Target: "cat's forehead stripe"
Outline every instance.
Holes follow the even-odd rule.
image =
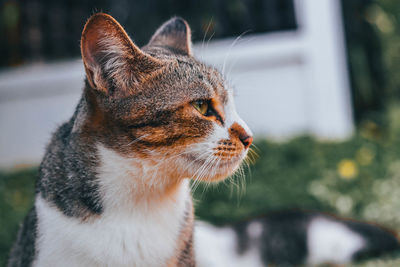
[[[212,67],[206,65],[198,61],[191,57],[184,56],[168,53],[164,54],[167,50],[163,50],[159,48],[156,49],[158,53],[153,53],[155,52],[151,50],[155,47],[149,47],[148,50],[152,52],[149,52],[160,59],[165,60],[165,63],[169,65],[173,71],[174,74],[180,76],[181,73],[177,73],[176,67],[179,66],[183,71],[187,77],[193,77],[193,79],[197,79],[208,85],[206,90],[204,90],[204,87],[194,88],[197,92],[193,94],[194,97],[203,98],[211,98],[218,97],[221,102],[225,104],[228,99],[227,95],[228,95],[227,91],[222,83],[223,79],[218,71]]]
[[[222,82],[222,78],[218,71],[213,68],[209,67],[206,67],[207,75],[207,79],[213,93],[213,97],[216,97],[222,104],[226,104],[228,100],[228,92],[223,83]]]

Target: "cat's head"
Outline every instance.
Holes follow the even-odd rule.
[[[158,175],[179,178],[197,178],[201,180],[214,181],[224,178],[235,171],[246,156],[253,139],[249,129],[236,113],[231,90],[217,70],[198,61],[193,57],[191,49],[191,35],[189,25],[182,18],[173,18],[162,25],[155,33],[148,44],[141,49],[135,45],[118,22],[108,15],[99,13],[89,19],[82,33],[81,49],[87,81],[84,95],[88,104],[87,121],[82,127],[82,134],[125,158],[139,161],[145,165],[144,169],[157,169]]]

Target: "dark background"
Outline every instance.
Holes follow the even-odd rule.
[[[162,0],[139,1],[117,0],[56,1],[48,0],[26,0],[24,1],[8,1],[3,5],[2,12],[3,16],[2,25],[2,30],[7,38],[0,42],[2,54],[7,56],[0,59],[1,66],[12,66],[39,60],[53,60],[79,56],[79,42],[82,30],[86,20],[91,14],[101,11],[111,15],[124,26],[127,32],[132,34],[133,40],[140,46],[145,44],[160,24],[177,14],[187,20],[192,27],[193,41],[200,41],[204,38],[216,38],[239,35],[246,31],[254,33],[265,32],[296,28],[293,2],[289,0],[251,0],[243,1],[221,0],[206,0],[202,1],[186,0]]]

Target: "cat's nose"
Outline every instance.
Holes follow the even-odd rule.
[[[251,145],[253,141],[253,137],[248,135],[247,136],[241,137],[239,137],[241,141],[246,149]]]
[[[246,131],[240,124],[236,123],[235,123],[231,126],[230,131],[231,133],[237,135],[237,136],[242,143],[246,149],[249,148],[253,141],[253,137],[248,133]]]

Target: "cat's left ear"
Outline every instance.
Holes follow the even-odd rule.
[[[90,18],[86,24],[83,31],[81,41],[81,51],[87,79],[92,88],[107,95],[126,96],[136,92],[138,85],[146,81],[147,77],[162,67],[162,63],[157,59],[145,53],[134,44],[120,24],[113,18],[109,15],[102,13],[97,13]]]
[[[191,31],[189,26],[187,22],[183,19],[179,17],[173,17],[162,25],[155,33],[152,37],[148,45],[151,46],[165,46],[174,50],[179,53],[182,53],[187,55],[191,55],[191,48],[192,44],[191,39]]]

